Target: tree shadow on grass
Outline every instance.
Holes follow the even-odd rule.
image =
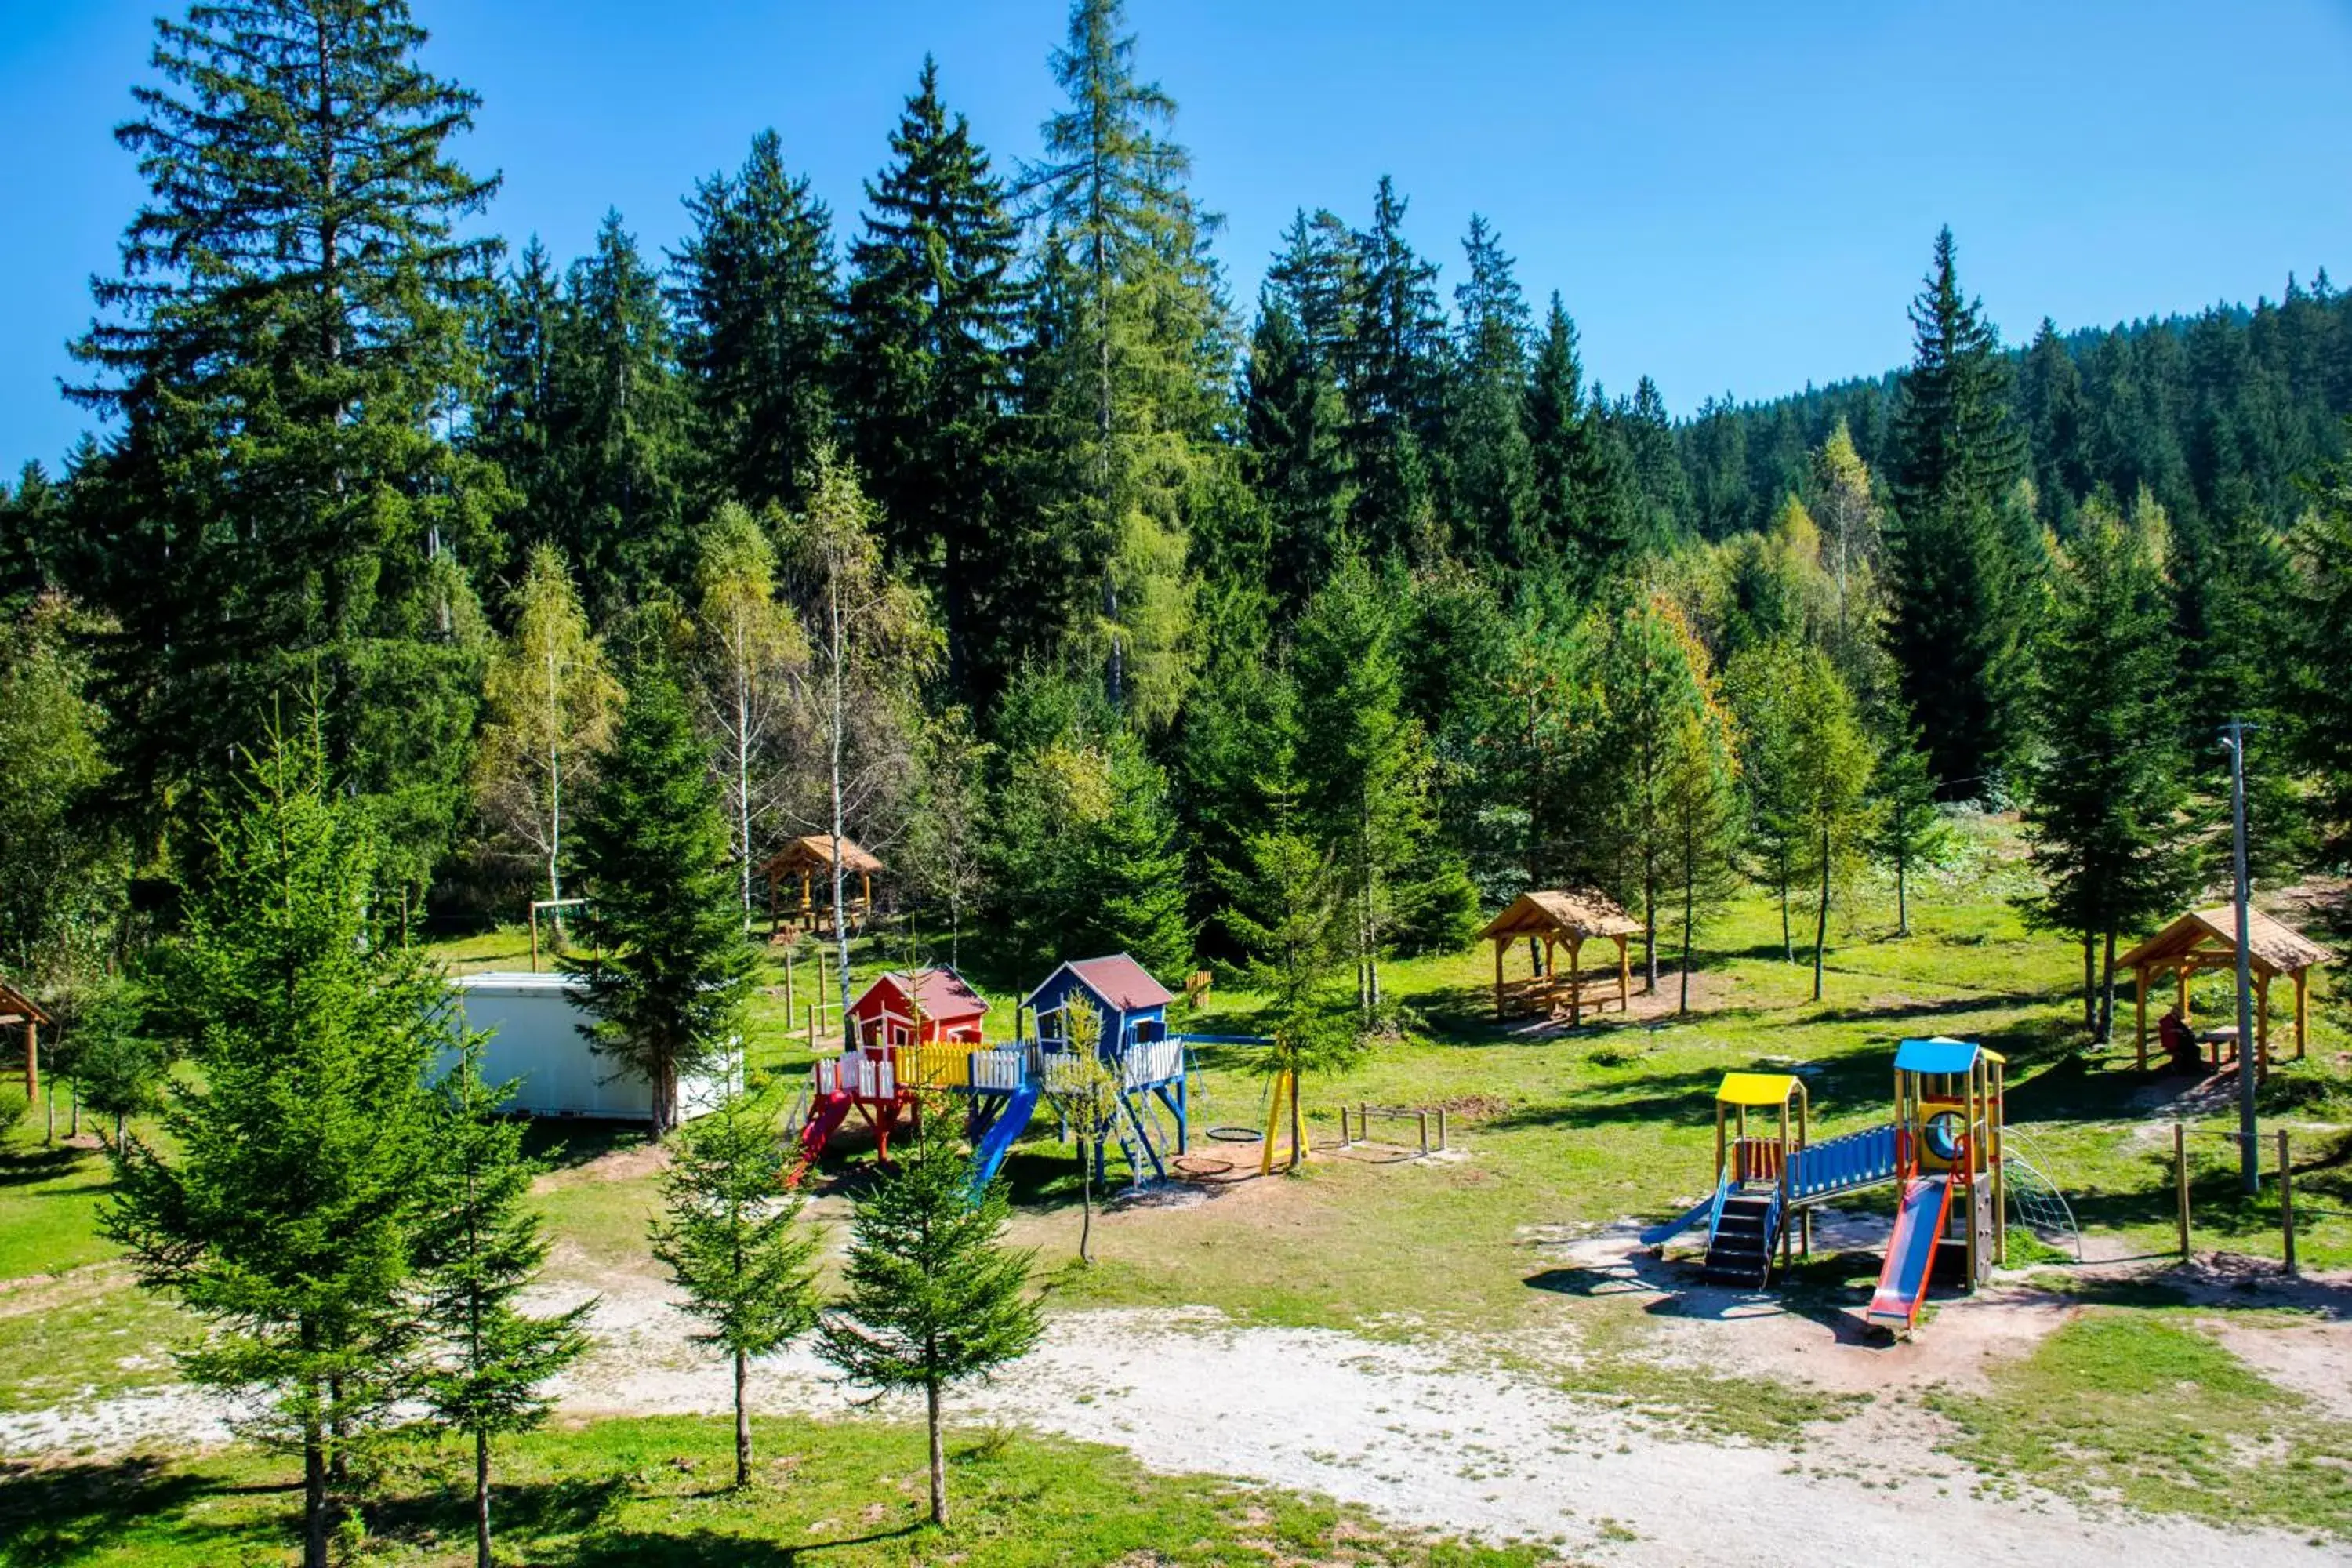
[[[219,1490],[202,1476],[173,1468],[163,1459],[142,1456],[106,1461],[43,1464],[0,1462],[0,1559],[18,1568],[37,1568],[76,1562],[119,1542],[131,1528],[162,1514],[176,1513],[199,1496]]]
[[[635,1531],[601,1532],[578,1543],[564,1559],[575,1568],[785,1568],[827,1562],[834,1552],[913,1536],[928,1527],[925,1521],[861,1534],[788,1545],[750,1534],[737,1534],[706,1528],[668,1533]]]
[[[0,1187],[27,1185],[54,1181],[87,1168],[90,1173],[105,1177],[110,1176],[102,1152],[58,1145],[43,1149],[0,1152]]]
[[[606,1154],[645,1147],[648,1138],[645,1127],[589,1119],[534,1118],[527,1125],[523,1148],[527,1156],[558,1171],[581,1167]]]
[[[1792,1315],[1823,1325],[1840,1344],[1860,1344],[1873,1342],[1871,1327],[1853,1310],[1868,1300],[1867,1287],[1854,1282],[1877,1273],[1876,1254],[1841,1253],[1820,1256],[1776,1276],[1772,1287],[1759,1289],[1706,1284],[1696,1261],[1654,1258],[1646,1248],[1637,1248],[1619,1265],[1602,1268],[1570,1267],[1543,1269],[1523,1281],[1529,1289],[1590,1299],[1630,1295],[1646,1298],[1643,1309],[1647,1315],[1727,1322],[1760,1316]]]

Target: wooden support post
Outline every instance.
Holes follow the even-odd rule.
[[[788,1021],[792,1013],[795,1010],[794,974],[795,963],[793,949],[787,946],[784,952],[786,970],[786,1016]]]
[[[1494,986],[1494,997],[1496,1021],[1501,1022],[1505,1016],[1505,982],[1504,978],[1505,952],[1510,940],[1507,937],[1497,937],[1496,941]]]
[[[2147,1068],[2147,1007],[2149,979],[2147,969],[2143,965],[2136,969],[2137,1034],[2136,1040],[2137,1071],[2145,1072]]]
[[[2177,969],[2177,993],[2176,1010],[2182,1022],[2187,1023],[2190,1016],[2189,983],[2190,966],[2185,963]]]
[[[2260,1071],[2266,1071],[2270,1063],[2268,1038],[2269,1017],[2268,991],[2271,976],[2266,973],[2260,975],[2257,982],[2255,1002],[2256,1022],[2256,1050]]]
[[[540,948],[537,908],[533,906],[528,912],[530,929],[531,973],[538,973],[540,963]]]
[[[2178,1233],[2179,1256],[2184,1262],[2190,1258],[2190,1200],[2187,1147],[2187,1131],[2185,1123],[2176,1122],[2174,1141],[2178,1207]]]
[[[1447,1112],[1442,1104],[1436,1110],[1438,1147],[1441,1152],[1448,1150],[1450,1146],[1448,1139]]]
[[[2288,1131],[2282,1129],[2276,1131],[2279,1192],[2282,1214],[2284,1266],[2285,1274],[2291,1278],[2297,1274],[2297,1266],[2289,1137]]]
[[[2301,1060],[2305,1057],[2306,1047],[2308,983],[2308,970],[2297,970],[2293,976],[2295,990],[2294,1007],[2294,1033],[2296,1059]]]
[[[1430,1152],[1429,1137],[1429,1116],[1427,1110],[1423,1110],[1418,1112],[1420,1152],[1425,1157]]]
[[[1365,1102],[1360,1102],[1358,1108],[1358,1125],[1360,1141],[1369,1142],[1369,1127],[1368,1108]]]
[[[1570,1024],[1573,1028],[1580,1026],[1580,954],[1581,936],[1571,936],[1569,942],[1570,970],[1568,980],[1570,997]]]
[[[40,1085],[38,1025],[28,1016],[24,1024],[26,1058],[25,1064],[25,1084],[28,1108],[37,1102]]]
[[[1621,1013],[1630,1013],[1630,964],[1628,938],[1621,934],[1615,938],[1619,960],[1618,972],[1618,991]]]

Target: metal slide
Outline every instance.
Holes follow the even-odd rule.
[[[1040,1098],[1040,1085],[1033,1082],[1015,1091],[982,1136],[974,1154],[971,1190],[975,1202],[998,1172],[1012,1145],[1028,1125]]]
[[[1885,1323],[1900,1332],[1915,1325],[1924,1300],[1936,1250],[1947,1223],[1953,1184],[1948,1175],[1916,1176],[1906,1186],[1880,1279],[1867,1312],[1868,1321]]]

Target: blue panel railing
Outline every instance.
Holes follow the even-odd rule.
[[[1897,1174],[1899,1160],[1897,1129],[1889,1125],[1841,1136],[1800,1151],[1790,1161],[1788,1191],[1790,1203],[1806,1203],[1829,1195],[1891,1182]]]

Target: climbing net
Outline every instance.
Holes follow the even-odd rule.
[[[2079,1227],[2067,1199],[2043,1170],[2051,1165],[2046,1155],[2013,1125],[2002,1128],[2006,1189],[2015,1221],[2038,1236],[2069,1247],[2077,1261],[2084,1256]]]

